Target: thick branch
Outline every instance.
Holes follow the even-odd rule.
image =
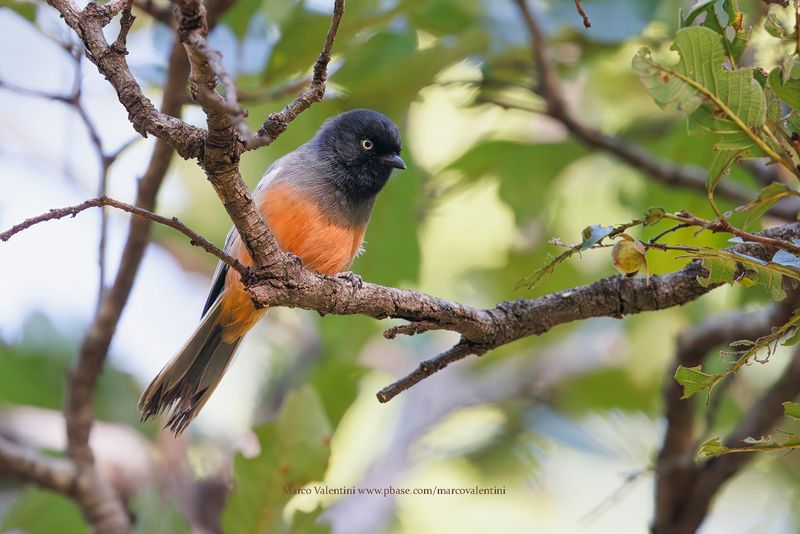
[[[0,475],[11,477],[34,483],[39,486],[66,495],[71,495],[74,491],[76,480],[76,469],[70,461],[41,455],[32,450],[7,440],[0,436]]]
[[[412,291],[385,287],[369,283],[357,284],[345,277],[327,277],[304,269],[299,265],[281,260],[266,273],[256,273],[252,279],[246,279],[254,299],[259,305],[297,307],[340,315],[361,314],[379,319],[390,317],[425,323],[424,329],[440,328],[460,333],[464,338],[455,349],[424,363],[410,375],[380,393],[379,399],[384,402],[447,365],[470,354],[480,354],[488,350],[530,335],[540,335],[561,324],[593,317],[607,316],[619,318],[625,315],[680,305],[695,299],[712,289],[701,287],[696,278],[705,272],[696,261],[676,273],[649,277],[651,279],[615,277],[604,279],[587,286],[578,287],[531,300],[522,299],[501,303],[492,309],[478,309]],[[733,246],[730,250],[764,259],[772,258],[775,250],[755,242]],[[800,235],[800,223],[764,231],[764,235],[773,239],[791,239]]]

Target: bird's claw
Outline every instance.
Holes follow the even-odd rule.
[[[295,254],[290,252],[285,252],[286,255],[290,261],[298,265],[302,265],[302,260],[299,256]]]
[[[363,279],[358,275],[350,271],[346,271],[337,274],[336,277],[347,280],[353,286],[354,290],[358,290],[362,288],[363,284]]]

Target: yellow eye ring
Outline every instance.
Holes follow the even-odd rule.
[[[372,150],[374,146],[374,144],[370,139],[366,139],[366,138],[361,140],[361,145],[364,150]]]

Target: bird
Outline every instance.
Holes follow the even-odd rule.
[[[395,169],[407,169],[401,155],[401,138],[397,126],[385,115],[370,109],[354,109],[329,118],[309,141],[274,161],[268,168],[252,194],[254,203],[283,251],[297,257],[306,268],[328,275],[346,272],[359,252],[375,200]],[[215,271],[199,325],[189,339],[143,392],[138,405],[143,421],[165,412],[169,415],[166,425],[176,436],[184,431],[199,413],[219,383],[244,336],[266,312],[265,308],[256,308],[236,271],[221,261]],[[231,228],[223,250],[246,266],[252,265],[252,258],[236,229]]]

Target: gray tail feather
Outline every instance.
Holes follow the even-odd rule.
[[[222,341],[222,328],[218,325],[219,300],[207,313],[194,333],[184,346],[162,370],[143,393],[138,405],[143,421],[166,411],[169,416],[166,426],[177,435],[182,432],[196,416],[212,394],[227,369],[241,338],[232,343]]]

